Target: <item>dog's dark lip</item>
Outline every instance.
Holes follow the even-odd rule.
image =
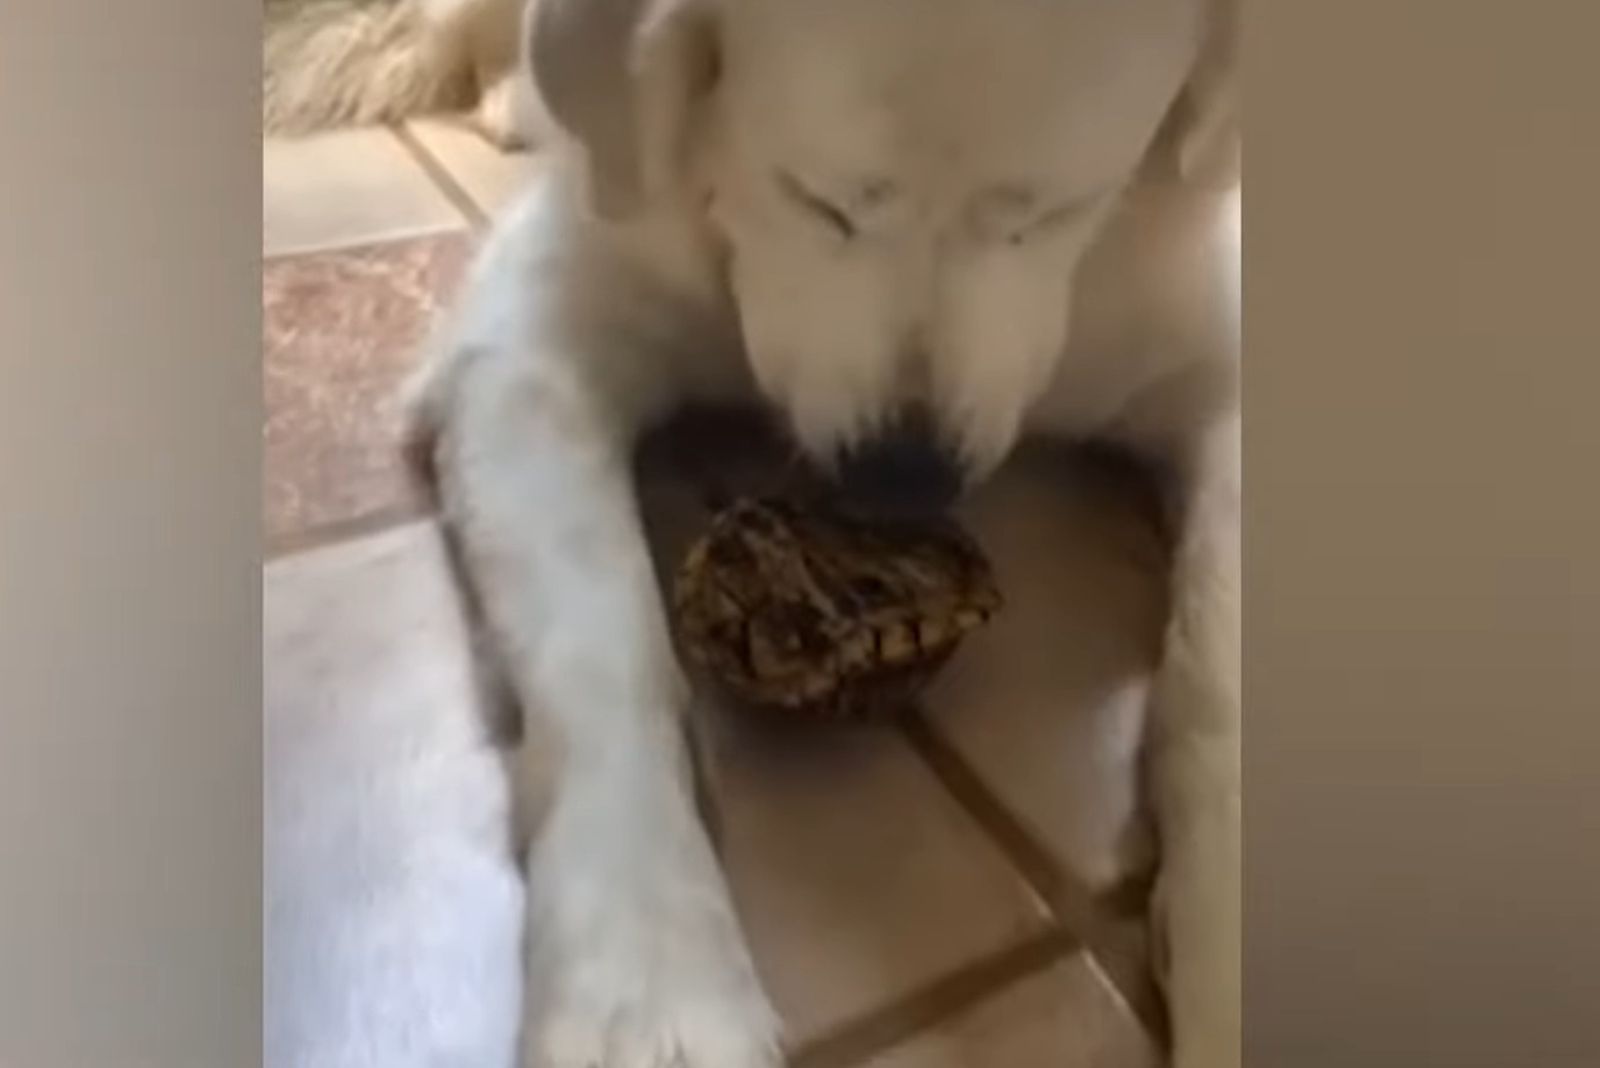
[[[824,466],[802,452],[796,452],[793,464],[787,470],[780,490],[788,497],[808,506],[858,522],[882,526],[927,527],[952,519],[967,495],[969,486],[962,484],[950,499],[934,510],[913,505],[889,495],[864,495],[850,492],[841,484],[833,468]]]
[[[768,399],[752,413],[762,429],[782,451],[774,492],[778,496],[810,508],[815,508],[858,521],[878,525],[926,526],[951,521],[972,487],[972,479],[962,479],[937,509],[904,506],[890,497],[851,495],[840,482],[839,451],[821,457],[805,447],[795,432],[781,403]],[[730,494],[715,491],[706,500],[715,507],[731,503]]]

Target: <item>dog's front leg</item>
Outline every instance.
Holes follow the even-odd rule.
[[[765,1068],[776,1063],[774,1018],[753,970],[722,875],[695,808],[680,722],[689,694],[673,654],[635,501],[630,453],[640,414],[638,373],[617,365],[622,344],[577,330],[531,327],[513,348],[461,343],[439,371],[430,402],[438,428],[435,461],[444,505],[503,662],[524,708],[523,771],[550,775],[527,862],[525,1063],[532,1068]]]
[[[1241,1058],[1241,753],[1240,490],[1239,418],[1236,411],[1190,439],[1170,458],[1176,475],[1174,509],[1178,536],[1173,570],[1172,607],[1155,688],[1146,769],[1162,847],[1152,915],[1172,1023],[1174,1068],[1238,1068]]]

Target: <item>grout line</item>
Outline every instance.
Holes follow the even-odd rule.
[[[263,247],[261,262],[265,266],[281,262],[337,253],[361,252],[393,245],[453,235],[462,235],[471,232],[470,227],[464,227],[461,220],[446,221],[403,226],[353,238],[349,237],[269,248]]]
[[[847,1068],[862,1062],[1003,991],[1016,982],[1048,968],[1080,948],[1076,939],[1063,929],[1050,930],[941,977],[898,1000],[845,1023],[832,1031],[799,1046],[787,1059],[788,1068]]]
[[[1109,935],[1105,907],[1091,890],[1061,866],[1016,815],[990,791],[977,772],[941,734],[919,714],[904,716],[901,729],[908,742],[950,793],[989,836],[1035,892],[1048,904],[1058,922],[1082,939],[1091,965],[1100,973],[1113,996],[1122,1002],[1155,1043],[1164,1047],[1169,1034],[1165,1007],[1146,970],[1117,951]],[[1103,896],[1115,904],[1118,893]]]
[[[381,533],[390,529],[437,516],[433,508],[415,501],[387,506],[346,519],[335,520],[292,533],[269,537],[262,563],[267,563],[345,542]]]
[[[1089,910],[1079,903],[1088,897],[1087,890],[1074,886],[1049,852],[987,788],[977,773],[945,739],[919,714],[913,713],[902,720],[901,729],[911,747],[958,802],[992,839],[1037,895],[1047,902],[1053,912],[1064,911],[1068,914],[1059,918],[1071,926],[1079,926]],[[1063,910],[1059,906],[1064,900],[1076,907]]]
[[[388,127],[415,161],[426,173],[440,191],[467,220],[472,230],[481,232],[490,226],[490,217],[440,160],[404,124],[395,124]]]

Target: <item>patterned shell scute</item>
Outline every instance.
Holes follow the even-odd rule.
[[[906,526],[873,525],[771,499],[743,499],[716,515],[707,534],[692,546],[676,576],[673,607],[685,650],[736,698],[757,705],[850,718],[889,714],[904,706],[972,631],[985,623],[1002,605],[991,569],[975,543],[952,524]]]

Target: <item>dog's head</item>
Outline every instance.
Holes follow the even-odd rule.
[[[532,28],[534,73],[551,112],[587,149],[594,203],[605,214],[627,214],[666,201],[698,203],[727,254],[730,281],[755,378],[811,456],[850,475],[940,495],[990,471],[1012,446],[1027,408],[1047,383],[1065,341],[1075,269],[1133,176],[1163,167],[1177,180],[1228,182],[1237,172],[1234,0],[540,0]]]

